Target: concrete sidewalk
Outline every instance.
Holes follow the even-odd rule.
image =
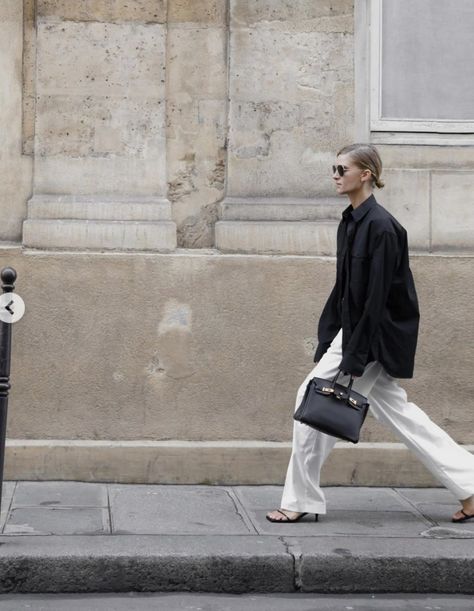
[[[448,491],[440,489],[361,488],[351,487],[327,488],[328,514],[317,523],[308,518],[297,524],[272,524],[265,520],[265,511],[279,506],[281,488],[274,486],[242,486],[228,487],[100,484],[73,482],[5,482],[0,528],[0,592],[109,592],[132,591],[285,592],[393,592],[474,593],[474,523],[453,525],[449,517],[459,507]]]

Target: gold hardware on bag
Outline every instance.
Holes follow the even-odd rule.
[[[357,405],[357,401],[350,397],[349,396],[349,400],[352,404]]]
[[[334,391],[335,390],[331,387],[323,387],[322,390],[324,392],[328,392],[333,393]]]

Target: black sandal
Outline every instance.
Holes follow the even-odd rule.
[[[272,518],[267,515],[266,518],[269,521],[275,523],[292,523],[300,521],[301,519],[307,515],[308,515],[308,512],[304,512],[294,518],[290,518],[283,510],[277,509],[276,511],[282,515],[286,519],[278,519]],[[318,514],[314,514],[315,516],[315,520],[317,523],[318,519]]]
[[[459,518],[452,518],[452,522],[455,523],[460,523],[465,522],[469,520],[474,518],[474,514],[470,515],[466,513],[462,508],[460,511],[463,515],[465,517]]]

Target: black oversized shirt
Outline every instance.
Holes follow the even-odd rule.
[[[343,357],[339,367],[343,371],[360,377],[369,361],[379,361],[390,375],[397,378],[410,378],[413,374],[419,319],[418,302],[412,274],[410,269],[406,231],[392,215],[376,202],[373,194],[354,210],[351,205],[343,212],[337,235],[337,272],[335,285],[322,312],[318,328],[318,346],[313,360],[319,361],[341,328],[343,332],[342,345]]]

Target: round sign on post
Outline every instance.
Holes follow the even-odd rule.
[[[7,292],[0,295],[0,320],[6,323],[14,323],[18,321],[23,317],[25,310],[25,304],[22,298],[18,295],[12,292]]]

